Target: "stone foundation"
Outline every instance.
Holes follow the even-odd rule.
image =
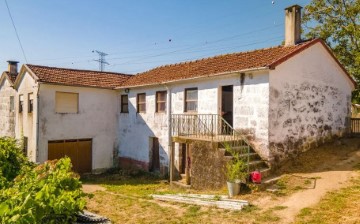
[[[200,142],[195,142],[190,144],[191,152],[191,184],[192,188],[197,189],[214,189],[214,190],[222,188],[226,183],[225,168],[226,162],[224,156],[224,151],[219,150],[210,143]]]

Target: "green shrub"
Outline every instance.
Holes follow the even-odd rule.
[[[81,183],[78,176],[71,172],[71,162],[69,158],[65,158],[59,160],[49,161],[34,168],[27,167],[25,172],[15,178],[11,187],[1,191],[0,196],[0,219],[1,223],[64,223],[71,223],[78,212],[84,209],[86,202],[84,198],[85,194],[82,192]]]
[[[20,174],[24,168],[32,165],[23,154],[22,150],[20,148],[15,139],[6,137],[0,137],[0,190],[6,187],[9,187],[14,178]]]
[[[234,182],[238,180],[243,181],[245,181],[248,174],[247,164],[243,157],[242,158],[240,152],[237,152],[234,150],[232,148],[229,144],[226,144],[225,147],[226,151],[230,153],[232,157],[233,158],[229,161],[228,161],[225,168],[226,168],[226,172],[227,180],[230,182]]]

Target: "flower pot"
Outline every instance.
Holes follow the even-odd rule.
[[[232,182],[227,182],[228,191],[229,197],[232,197],[239,194],[240,192],[240,183]]]

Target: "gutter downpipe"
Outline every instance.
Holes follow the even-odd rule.
[[[36,163],[40,162],[39,161],[38,158],[39,160],[39,116],[40,118],[39,114],[40,112],[39,108],[40,100],[39,101],[40,97],[40,83],[38,83],[37,98],[37,105],[36,118],[37,116],[36,125]]]
[[[171,116],[172,112],[171,110],[172,98],[171,93],[171,89],[168,85],[164,84],[166,88],[167,92],[167,111],[168,129],[168,147],[170,160],[169,166],[170,164],[169,171],[170,185],[172,184],[174,171],[174,151],[172,141],[172,131]]]

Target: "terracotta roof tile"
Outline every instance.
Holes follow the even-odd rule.
[[[250,51],[223,55],[187,62],[169,65],[161,66],[133,76],[121,85],[125,87],[156,84],[185,79],[209,76],[227,72],[238,71],[249,69],[265,67],[271,67],[271,65],[275,65],[277,61],[284,59],[285,60],[293,53],[305,48],[309,46],[320,40],[315,38],[315,40],[304,42],[298,45],[285,47],[281,46]]]
[[[123,84],[123,82],[130,78],[132,76],[126,74],[107,72],[101,72],[97,71],[85,70],[70,69],[51,67],[43,66],[27,64],[26,66],[39,78],[39,82],[59,84],[65,85],[76,86],[84,86],[104,88],[114,88]]]
[[[11,74],[7,71],[4,71],[3,74],[7,76],[10,80],[12,83],[10,84],[13,84],[14,83],[16,79],[18,74]]]

